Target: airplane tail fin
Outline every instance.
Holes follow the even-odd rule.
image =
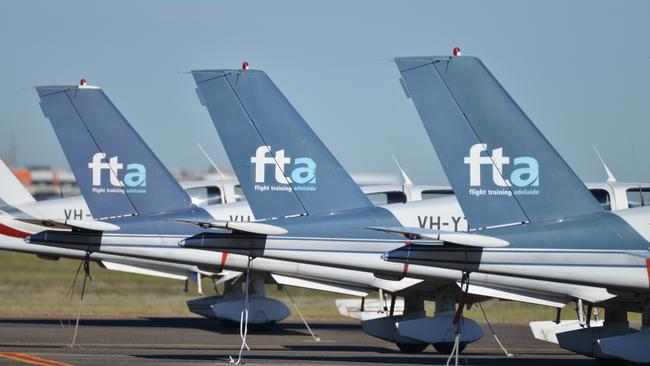
[[[260,70],[200,70],[192,71],[201,103],[207,108],[255,216],[261,218],[281,217],[295,215],[323,213],[370,206],[371,204],[353,180],[267,75]]]
[[[46,117],[50,120],[83,195],[94,217],[101,218],[152,213],[185,208],[191,206],[191,200],[173,177],[101,89],[85,85],[78,86],[40,86],[36,88],[41,101],[40,105]]]
[[[0,207],[8,205],[13,206],[19,204],[27,203],[36,201],[33,197],[2,160],[0,158]]]
[[[396,57],[396,64],[402,76],[402,84],[415,105],[445,171],[471,227],[478,228],[524,222],[540,221],[600,212],[602,208],[581,181],[478,58],[465,56],[441,57]]]

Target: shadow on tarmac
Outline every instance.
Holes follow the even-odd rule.
[[[235,326],[229,325],[225,325],[216,320],[204,318],[190,317],[178,317],[174,318],[162,317],[143,317],[135,319],[81,319],[79,324],[88,327],[117,327],[150,328],[162,328],[193,329],[214,332],[221,334],[239,334],[239,323]],[[249,325],[249,333],[253,334],[278,335],[295,335],[304,336],[304,324],[297,322],[282,322],[274,325],[270,328],[258,329]],[[77,319],[67,318],[49,318],[45,319],[35,318],[31,319],[27,318],[10,318],[6,319],[0,319],[0,325],[5,324],[30,325],[48,325],[73,324]],[[309,326],[314,330],[357,331],[361,329],[360,324],[348,323],[314,323]]]
[[[257,361],[275,364],[299,364],[307,362],[320,363],[366,364],[389,365],[398,364],[445,365],[447,361],[447,356],[431,353],[420,354],[416,357],[400,354],[393,356],[360,354],[356,355],[338,355],[330,353],[316,356],[304,355],[271,355],[249,354],[245,355],[244,360],[249,363]],[[476,366],[481,365],[515,365],[538,366],[556,365],[577,366],[592,366],[597,365],[597,361],[590,359],[569,359],[546,354],[538,358],[524,358],[486,357],[482,355],[472,354],[459,360],[459,364]],[[186,362],[206,361],[225,362],[229,361],[229,355],[196,355],[178,354],[150,355],[131,355],[134,357],[152,360]],[[363,347],[343,347],[343,352],[366,352]],[[396,354],[395,350],[391,352],[392,354]]]

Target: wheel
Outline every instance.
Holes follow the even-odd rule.
[[[454,346],[454,342],[440,342],[438,343],[433,343],[432,345],[437,352],[444,355],[449,355],[452,351]],[[460,342],[459,345],[459,353],[461,353],[465,350],[466,346],[466,342]]]
[[[424,343],[398,343],[400,342],[396,343],[397,347],[399,348],[401,352],[411,354],[421,353],[422,352],[427,348],[428,344]]]

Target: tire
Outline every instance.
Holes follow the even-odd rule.
[[[402,353],[413,354],[422,353],[428,346],[428,344],[424,343],[399,343],[395,343]]]
[[[432,344],[432,345],[437,352],[444,355],[450,355],[452,351],[454,346],[454,342],[438,342],[440,343],[436,343]],[[460,349],[459,350],[459,354],[464,352],[465,349],[467,344],[466,342],[460,342],[459,345]]]

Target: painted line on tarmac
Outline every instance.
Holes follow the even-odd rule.
[[[71,366],[71,364],[50,360],[34,356],[24,353],[4,352],[0,352],[0,356],[7,359],[24,363],[43,366]]]

